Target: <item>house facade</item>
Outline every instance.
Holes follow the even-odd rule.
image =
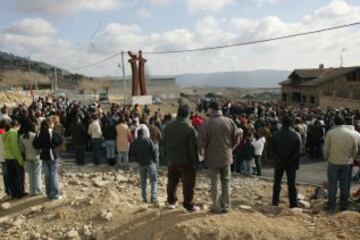
[[[350,104],[352,108],[360,108],[360,66],[351,67],[329,68],[325,68],[322,64],[317,69],[296,69],[289,75],[288,79],[280,83],[281,87],[281,99],[283,103],[299,104],[319,106],[324,108],[334,106],[338,107],[343,106],[347,107]]]

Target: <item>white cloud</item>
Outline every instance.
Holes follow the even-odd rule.
[[[26,35],[41,36],[55,34],[56,30],[50,23],[41,18],[36,18],[34,19],[24,19],[21,21],[17,22],[12,26],[5,29],[4,32],[7,33],[21,35]]]
[[[16,6],[21,10],[25,12],[29,12],[42,13],[53,15],[65,15],[77,12],[83,10],[90,10],[97,11],[110,10],[116,7],[123,6],[137,1],[135,0],[60,0],[16,0]]]
[[[360,8],[339,0],[335,0],[326,6],[310,12],[300,20],[295,22],[288,22],[276,16],[267,16],[259,19],[237,18],[220,19],[209,16],[201,19],[190,28],[178,28],[167,31],[146,33],[140,26],[134,24],[110,23],[98,32],[91,43],[92,46],[80,48],[74,44],[58,38],[52,26],[40,28],[35,27],[41,20],[24,20],[0,31],[0,49],[31,57],[40,60],[66,67],[84,65],[88,64],[111,55],[122,50],[137,50],[152,51],[189,49],[255,40],[308,31],[340,24],[359,21]],[[341,47],[349,50],[344,53],[345,65],[359,65],[358,57],[360,53],[360,30],[355,27],[293,39],[243,47],[172,55],[144,55],[148,60],[148,66],[152,74],[177,74],[187,72],[199,72],[262,69],[289,69],[304,67],[316,67],[319,63],[323,63],[327,66],[338,66]],[[97,75],[119,74],[118,64],[121,58],[114,58],[113,60],[91,68],[81,70],[82,73]],[[33,35],[30,31],[21,30],[24,22],[28,22],[26,29],[49,29]],[[129,74],[129,68],[127,64],[127,71]]]
[[[280,2],[280,0],[252,0],[259,5],[274,4],[276,4]]]
[[[142,19],[150,18],[152,16],[150,11],[144,8],[141,8],[136,11],[136,16],[139,18],[144,18]]]
[[[221,10],[226,6],[235,2],[232,0],[186,0],[186,3],[188,7],[191,12],[201,11],[205,11],[216,12]]]
[[[154,5],[161,6],[169,4],[171,0],[150,0],[150,3]]]

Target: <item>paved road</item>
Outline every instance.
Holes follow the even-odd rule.
[[[300,182],[313,185],[320,185],[327,180],[327,163],[322,160],[312,160],[304,157],[301,161],[300,168],[297,173],[297,182]],[[274,172],[273,167],[265,166],[263,168],[263,176],[273,178]],[[66,153],[63,157],[65,164],[74,164],[74,154],[70,153]],[[86,158],[88,163],[92,163],[92,156],[90,152],[86,152]],[[102,163],[106,163],[106,159],[103,159]],[[286,179],[285,173],[283,178]]]
[[[304,157],[301,161],[300,168],[298,172],[297,173],[297,181],[300,182],[317,185],[321,185],[322,183],[323,182],[327,180],[327,163],[324,161],[316,160],[312,160],[305,158]],[[267,177],[273,177],[274,173],[274,169],[271,167],[264,167],[263,171],[263,175]],[[284,178],[285,180],[285,175]]]

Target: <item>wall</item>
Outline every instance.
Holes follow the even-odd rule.
[[[332,97],[326,96],[320,96],[320,104],[319,104],[322,109],[325,109],[329,107],[333,107],[337,108],[342,107],[347,107],[351,109],[360,109],[360,100],[356,100],[339,98]]]

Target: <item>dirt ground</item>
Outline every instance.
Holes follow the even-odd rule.
[[[166,169],[159,169],[159,205],[145,204],[141,202],[138,172],[137,166],[133,166],[128,170],[118,170],[105,166],[90,166],[80,167],[65,163],[61,168],[61,189],[64,199],[55,201],[49,201],[43,196],[30,197],[20,200],[1,203],[0,218],[0,239],[127,239],[131,240],[158,239],[186,240],[205,239],[215,240],[244,239],[252,240],[263,239],[357,239],[360,234],[360,213],[353,211],[344,212],[331,215],[323,211],[324,200],[310,200],[315,187],[305,186],[298,186],[298,190],[311,205],[306,208],[291,210],[287,208],[287,193],[285,183],[282,191],[280,208],[270,206],[272,187],[272,182],[264,179],[252,178],[235,175],[232,180],[232,212],[224,215],[216,215],[209,213],[209,207],[211,203],[209,190],[209,181],[206,171],[201,171],[198,175],[195,193],[196,203],[201,207],[201,211],[197,213],[186,213],[181,206],[174,210],[167,209],[165,205],[166,199]],[[178,193],[180,203],[182,193],[180,185]],[[0,191],[3,192],[2,185]]]

